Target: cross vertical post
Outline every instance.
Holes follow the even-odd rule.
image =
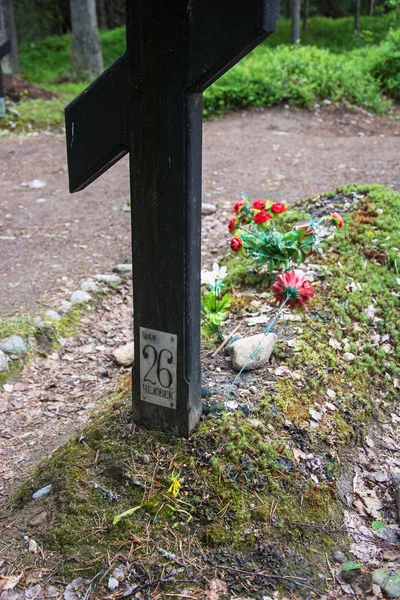
[[[128,71],[132,74],[129,105],[134,108],[130,114],[130,139],[131,199],[133,257],[135,362],[133,372],[133,420],[153,428],[155,421],[159,428],[188,436],[201,416],[200,343],[200,275],[202,99],[200,93],[189,94],[189,39],[187,2],[180,0],[161,0],[151,2],[140,0],[127,5],[127,31],[141,30],[141,36],[127,36]],[[176,351],[162,353],[163,345],[158,342],[164,334],[176,338]],[[148,330],[156,331],[154,343],[143,338]]]
[[[126,0],[127,52],[65,109],[70,188],[72,192],[82,189],[129,151],[130,158],[135,358],[132,380],[133,419],[134,423],[188,437],[201,417],[200,305],[202,117],[202,91],[275,30],[277,0]]]

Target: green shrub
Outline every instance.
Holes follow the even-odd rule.
[[[386,112],[388,105],[382,101],[379,82],[369,73],[365,65],[365,57],[359,49],[355,55],[351,52],[340,54],[334,54],[329,51],[307,46],[294,47],[290,46],[282,46],[272,49],[263,46],[253,51],[249,56],[221,78],[204,95],[204,109],[206,114],[219,114],[231,109],[247,107],[270,106],[281,103],[306,107],[325,99],[356,104],[380,113]]]
[[[392,97],[396,99],[400,99],[400,29],[389,31],[386,39],[381,45],[381,49],[380,54],[371,70],[372,75],[377,79],[383,91],[387,93]]]

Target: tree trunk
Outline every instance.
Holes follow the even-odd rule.
[[[97,0],[97,8],[98,20],[100,28],[106,29],[107,27],[107,20],[106,13],[105,0]]]
[[[303,29],[305,32],[308,28],[309,7],[309,0],[305,0],[304,3],[303,25]]]
[[[92,78],[100,74],[103,70],[103,62],[97,20],[95,0],[70,0],[71,22],[73,47],[72,66],[73,70],[82,78]]]
[[[13,5],[12,0],[0,0],[0,45],[10,40],[11,46],[11,52],[2,59],[2,68],[5,73],[12,74],[20,72],[21,68],[18,51],[18,44],[15,23]]]
[[[301,0],[292,0],[292,19],[291,40],[291,44],[296,46],[299,42],[300,38],[300,16]]]
[[[361,4],[361,0],[355,0],[355,19],[354,26],[355,32],[357,36],[360,36],[360,20]]]
[[[375,0],[370,0],[370,16],[372,17],[374,13],[374,10]]]

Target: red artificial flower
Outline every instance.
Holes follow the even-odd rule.
[[[279,202],[278,203],[274,203],[270,208],[271,211],[276,214],[282,213],[286,211],[286,208],[284,204]]]
[[[242,242],[241,238],[235,237],[231,239],[230,246],[233,251],[239,251],[242,247]]]
[[[244,206],[245,202],[245,201],[241,200],[243,201],[238,201],[234,206],[234,212],[237,213],[239,212],[242,206]]]
[[[238,222],[238,220],[234,218],[232,218],[229,223],[228,228],[230,233],[231,233],[236,229]]]
[[[314,294],[312,286],[310,282],[306,280],[303,271],[299,270],[292,270],[294,271],[285,272],[277,275],[276,281],[272,286],[271,290],[274,295],[276,300],[281,303],[287,300],[286,304],[291,308],[298,306],[304,306],[307,302]]]
[[[264,209],[266,204],[266,200],[262,200],[260,199],[255,201],[252,208],[259,210],[260,210]]]
[[[343,219],[339,213],[335,212],[331,214],[331,217],[333,222],[336,226],[338,228],[342,228],[344,224],[344,223]]]
[[[255,213],[254,219],[255,223],[260,224],[261,224],[273,218],[272,217],[268,212],[267,213],[264,209],[262,210],[256,214]]]

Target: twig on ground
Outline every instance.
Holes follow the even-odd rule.
[[[213,352],[212,357],[213,358],[226,346],[228,342],[236,333],[240,328],[242,324],[243,323],[239,323],[230,333],[223,341],[217,349]]]

